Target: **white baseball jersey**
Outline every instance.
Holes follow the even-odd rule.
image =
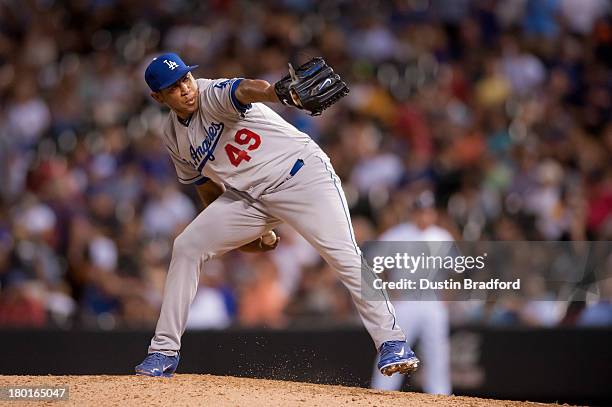
[[[175,113],[171,112],[164,129],[164,140],[174,163],[179,181],[185,184],[202,183],[209,179],[257,197],[269,186],[285,176],[290,170],[305,146],[311,142],[310,137],[287,122],[263,103],[242,105],[235,96],[235,92],[242,78],[212,80],[206,79],[197,79],[199,98],[199,108],[193,115],[187,125],[181,123]]]
[[[435,225],[431,225],[425,229],[420,229],[415,225],[411,223],[402,223],[393,227],[386,231],[380,236],[379,240],[386,241],[423,241],[421,242],[429,241],[433,242],[448,241],[454,241],[452,235],[445,229]]]
[[[423,300],[408,301],[402,300],[395,303],[396,312],[400,324],[407,334],[406,339],[409,344],[415,343],[419,338],[420,352],[424,359],[423,388],[425,392],[433,394],[451,394],[452,390],[450,378],[450,355],[449,322],[448,310],[443,302]],[[391,228],[382,234],[378,240],[384,241],[429,242],[431,253],[437,253],[440,248],[449,248],[447,243],[436,243],[454,241],[453,237],[447,230],[435,225],[422,229],[411,223],[402,223]],[[400,390],[405,377],[398,375],[391,377],[384,376],[374,367],[371,384],[372,388],[382,390]]]

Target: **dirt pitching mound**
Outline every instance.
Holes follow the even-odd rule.
[[[548,404],[525,402],[496,400],[451,396],[435,396],[418,393],[388,392],[340,386],[206,375],[179,374],[171,378],[153,378],[137,376],[0,376],[0,387],[12,386],[19,387],[46,386],[69,386],[69,400],[50,402],[33,401],[29,402],[19,401],[18,406],[40,405],[109,406],[141,405],[154,406],[246,406],[250,407],[287,406],[365,406],[369,407],[406,406],[468,406],[472,407],[519,406],[544,406]],[[7,401],[0,401],[1,405]]]

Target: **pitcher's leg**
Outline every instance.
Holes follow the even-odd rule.
[[[421,330],[420,326],[422,319],[417,315],[419,303],[414,301],[396,301],[395,306],[396,316],[406,336],[406,341],[408,345],[412,347],[414,345]],[[401,375],[386,376],[382,374],[377,367],[378,357],[374,361],[373,371],[371,381],[371,388],[381,390],[392,390],[396,391],[401,389],[405,378]]]
[[[324,154],[320,156],[312,156],[307,158],[303,167],[289,183],[285,184],[278,190],[270,192],[261,198],[272,215],[288,223],[317,249],[321,255],[338,273],[341,280],[349,290],[365,327],[372,337],[377,350],[384,341],[405,340],[404,335],[397,323],[393,306],[384,290],[377,290],[371,297],[365,298],[362,294],[362,258],[360,250],[355,242],[349,213],[344,194],[340,186],[340,181],[333,171]],[[373,274],[372,269],[366,268],[363,275]]]
[[[232,191],[227,191],[206,208],[197,218],[193,220],[175,240],[173,248],[172,258],[166,280],[161,311],[154,336],[149,347],[149,353],[157,352],[172,356],[180,349],[180,340],[185,329],[189,308],[197,290],[201,269],[204,262],[254,240],[277,225],[279,221],[265,214]]]

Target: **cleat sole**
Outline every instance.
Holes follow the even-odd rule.
[[[175,371],[167,372],[163,372],[159,373],[159,371],[156,371],[156,373],[151,373],[150,371],[142,370],[135,370],[135,374],[140,376],[155,377],[173,377]]]
[[[380,371],[383,375],[390,376],[396,373],[405,374],[410,374],[416,371],[420,362],[417,358],[412,358],[410,360],[391,364],[380,368]]]
[[[173,373],[167,374],[169,373],[164,373],[160,375],[151,374],[142,372],[135,372],[135,374],[139,376],[154,377],[166,377],[168,378],[173,377],[174,374]]]

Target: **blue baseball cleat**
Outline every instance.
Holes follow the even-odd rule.
[[[172,377],[176,369],[177,369],[180,358],[179,353],[175,356],[169,356],[157,352],[149,354],[142,363],[135,367],[136,374],[155,377]]]
[[[417,370],[420,361],[415,354],[406,343],[405,341],[387,341],[380,346],[379,353],[379,361],[377,366],[381,373],[385,375],[390,376],[395,373],[408,374],[412,373]]]

